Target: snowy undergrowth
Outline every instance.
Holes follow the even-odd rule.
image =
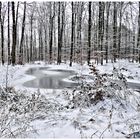
[[[104,64],[103,66],[99,65],[96,65],[97,69],[99,69],[99,71],[102,75],[104,73],[111,74],[112,74],[113,67],[114,67],[118,70],[125,76],[126,76],[127,81],[133,82],[140,83],[140,64],[136,63],[129,62],[128,60],[118,60],[118,62],[116,63],[112,63]]]
[[[83,84],[72,92],[66,92],[64,93],[67,100],[69,101],[67,107],[68,108],[72,109],[79,108],[80,112],[76,119],[73,121],[74,125],[76,125],[80,132],[83,138],[84,137],[96,137],[100,138],[104,137],[138,137],[139,134],[135,136],[135,132],[139,132],[140,126],[140,122],[139,124],[140,118],[139,113],[140,109],[139,104],[140,97],[139,95],[134,93],[134,91],[127,88],[126,80],[123,74],[118,72],[117,69],[114,68],[112,77],[111,78],[106,75],[99,75],[95,67],[93,66],[92,70],[94,74],[95,80],[94,84],[87,83],[83,81]],[[80,120],[80,115],[83,119],[86,116],[90,117],[84,121]],[[87,132],[91,131],[91,129],[95,131],[94,132],[93,134]],[[92,114],[87,111],[86,112],[87,108],[91,110]]]
[[[30,95],[28,95],[23,91],[15,91],[14,88],[9,88],[8,87],[7,92],[5,88],[0,88],[0,137],[14,138],[23,138],[28,137],[29,134],[37,133],[37,132],[30,123],[36,120],[41,120],[46,118],[52,120],[59,116],[59,112],[63,109],[63,106],[55,100],[54,99],[50,99],[48,100],[45,96],[41,95],[39,91],[36,93],[30,93]]]
[[[66,89],[62,91],[60,90],[52,91],[52,93],[46,90],[39,90],[33,89],[30,91],[29,89],[23,90],[23,88],[18,91],[13,89],[12,88],[12,92],[8,91],[6,97],[1,97],[1,106],[0,110],[1,112],[0,121],[1,127],[0,131],[1,135],[0,137],[6,137],[8,138],[13,137],[24,138],[22,137],[37,138],[101,138],[136,137],[140,129],[139,100],[139,93],[132,90],[128,89],[125,82],[126,74],[119,70],[112,72],[113,68],[111,63],[109,68],[108,66],[98,66],[97,68],[101,67],[98,72],[100,74],[95,76],[95,83],[87,83],[84,77],[81,85],[72,91]],[[11,78],[12,83],[16,78],[18,84],[18,79],[23,80],[19,77],[24,77],[23,72],[31,67],[45,66],[44,62],[43,64],[39,65],[38,64],[21,66],[16,66],[12,71],[9,67],[9,73],[14,74],[13,79]],[[70,70],[75,70],[79,75],[88,74],[90,71],[87,65],[81,66],[75,64]],[[68,69],[70,66],[63,64],[59,66],[57,65],[46,65],[56,69]],[[104,75],[105,71],[107,73],[107,67],[112,75]],[[134,67],[135,66],[126,66],[127,69]],[[138,66],[135,65],[136,71],[138,71]],[[1,91],[6,91],[1,88]]]

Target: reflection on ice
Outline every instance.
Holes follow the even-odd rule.
[[[23,85],[27,87],[40,88],[53,89],[57,89],[70,88],[74,87],[78,85],[78,83],[73,82],[69,82],[63,81],[63,79],[76,74],[74,71],[68,70],[59,70],[61,69],[55,70],[51,69],[47,67],[42,67],[38,68],[31,68],[25,73],[31,75],[32,75],[36,77],[36,79],[29,81],[24,83]]]

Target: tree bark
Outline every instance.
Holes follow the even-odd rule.
[[[33,37],[33,32],[32,34],[33,30],[33,12],[31,16],[30,19],[31,17],[30,22],[30,61],[31,63],[33,59],[32,58],[33,46],[32,47]]]
[[[12,57],[12,64],[14,67],[16,60],[16,54],[15,56],[16,50],[16,26],[15,13],[15,2],[11,2],[12,4],[12,13],[13,25],[12,38],[12,42],[13,40],[12,45],[12,55],[11,53]]]
[[[138,60],[140,64],[140,1],[139,3],[139,9],[138,22],[138,32],[137,45],[138,53],[139,57]]]
[[[58,5],[58,51],[57,64],[60,64],[61,62],[62,53],[63,39],[63,33],[64,25],[65,13],[64,2],[62,3],[63,2],[59,2]]]
[[[105,5],[104,7],[104,2],[99,2],[99,14],[98,29],[98,43],[100,50],[101,64],[102,66],[103,64],[103,44],[104,30],[104,9]]]
[[[10,2],[8,2],[8,64],[9,66],[11,62],[10,49]]]
[[[104,39],[103,41],[104,37],[104,14],[105,4],[106,3],[102,2],[102,9],[101,14],[102,12],[101,25],[101,65],[103,65],[103,52],[104,54],[103,49],[103,43]]]
[[[53,28],[54,24],[55,10],[55,1],[53,4],[53,12],[52,14],[52,10],[51,6],[52,8],[52,3],[50,3],[50,15],[49,19],[50,23],[49,36],[49,53],[50,65],[52,62],[52,52],[53,38]]]
[[[113,8],[114,6],[113,13],[113,57],[115,63],[116,61],[116,59],[117,55],[116,57],[117,47],[117,11],[116,2],[113,2]]]
[[[22,25],[22,29],[21,36],[20,45],[20,49],[19,62],[22,66],[23,62],[23,45],[24,37],[25,25],[26,11],[26,2],[24,2],[24,11]]]
[[[106,47],[105,45],[106,53],[106,63],[108,63],[108,40],[109,42],[108,37],[109,36],[108,32],[109,28],[108,30],[109,22],[109,16],[110,6],[110,2],[105,3],[107,4],[106,7],[106,12],[107,16],[106,23],[106,45],[105,43]]]
[[[89,2],[88,9],[89,16],[88,23],[88,57],[87,62],[89,66],[90,64],[90,57],[91,51],[90,53],[91,49],[91,25],[92,27],[91,22],[91,4],[93,3]]]
[[[72,19],[71,32],[71,44],[70,57],[70,68],[72,66],[73,56],[73,52],[74,40],[74,36],[73,38],[74,34],[74,4],[75,3],[71,2],[72,10]]]
[[[120,14],[119,25],[119,31],[118,44],[118,53],[120,59],[120,51],[121,43],[121,39],[122,33],[121,35],[122,27],[122,11],[123,3],[125,2],[120,2],[120,11],[119,16]]]
[[[61,48],[61,30],[60,23],[61,25],[60,20],[61,13],[60,15],[61,4],[62,3],[58,2],[58,53],[57,60],[57,64],[60,64],[61,62],[60,56]]]
[[[4,65],[4,22],[2,16],[2,2],[0,2],[0,16],[1,30],[1,50],[2,48],[1,53],[2,65]]]

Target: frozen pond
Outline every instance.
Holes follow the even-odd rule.
[[[64,79],[68,78],[72,76],[76,75],[76,72],[75,72],[71,70],[54,69],[47,67],[39,67],[37,68],[30,68],[27,72],[26,70],[26,74],[30,75],[35,76],[35,79],[28,81],[23,84],[23,86],[35,88],[53,89],[60,89],[69,88],[73,88],[79,85],[77,82],[71,81],[65,81]],[[140,84],[138,83],[134,83],[128,82],[128,88],[131,88],[136,89],[140,91]],[[91,79],[93,78],[91,77],[90,77]]]
[[[68,88],[72,88],[78,85],[78,83],[72,82],[68,82],[63,80],[63,79],[68,78],[68,77],[76,74],[74,71],[69,70],[53,69],[52,69],[48,67],[42,67],[38,68],[31,68],[25,73],[36,77],[35,79],[28,81],[23,84],[23,86],[35,88],[39,88],[52,89],[59,89]]]

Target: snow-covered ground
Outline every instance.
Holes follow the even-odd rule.
[[[82,66],[78,64],[73,64],[73,67],[69,67],[69,64],[54,65],[56,64],[48,65],[44,63],[42,61],[40,64],[36,63],[37,64],[27,64],[23,66],[18,65],[14,67],[10,66],[8,68],[8,80],[6,81],[7,70],[7,66],[0,66],[0,71],[1,77],[0,82],[1,86],[5,86],[7,81],[8,81],[8,86],[13,86],[16,91],[22,91],[25,95],[29,95],[35,93],[39,93],[46,98],[46,104],[43,111],[36,114],[38,111],[34,112],[34,115],[39,115],[38,119],[35,119],[31,120],[30,124],[36,132],[30,131],[27,135],[21,137],[32,138],[100,138],[104,137],[109,138],[118,138],[128,136],[134,132],[140,131],[140,108],[136,108],[128,101],[124,99],[110,98],[106,97],[101,101],[96,104],[89,106],[90,107],[85,106],[85,107],[81,106],[73,108],[74,107],[70,107],[70,103],[72,94],[72,90],[65,89],[61,90],[28,88],[21,85],[25,82],[35,78],[34,76],[26,75],[25,73],[29,68],[36,67],[49,67],[55,69],[72,70],[78,73],[78,75],[92,75],[88,66],[86,64]],[[113,66],[119,69],[126,77],[128,81],[140,83],[140,64],[136,63],[130,63],[125,60],[121,60],[114,64],[110,63],[102,66],[100,65],[96,66],[100,74],[107,73],[112,74]],[[134,92],[136,96],[137,100],[140,99],[138,93]],[[48,108],[47,112],[45,109],[46,105]],[[47,106],[49,101],[50,108]],[[44,69],[44,73],[48,73],[45,71]],[[69,78],[64,80],[70,80]],[[133,103],[134,99],[133,97],[132,101]],[[53,74],[58,74],[57,72]],[[129,90],[132,92],[134,90]],[[20,137],[20,135],[17,136]]]
[[[130,62],[127,60],[120,60],[116,63],[109,63],[102,66],[101,65],[97,65],[97,69],[99,69],[100,73],[106,73],[111,74],[113,69],[113,67],[115,67],[122,72],[125,76],[128,82],[140,83],[140,64],[138,63],[134,63]]]

